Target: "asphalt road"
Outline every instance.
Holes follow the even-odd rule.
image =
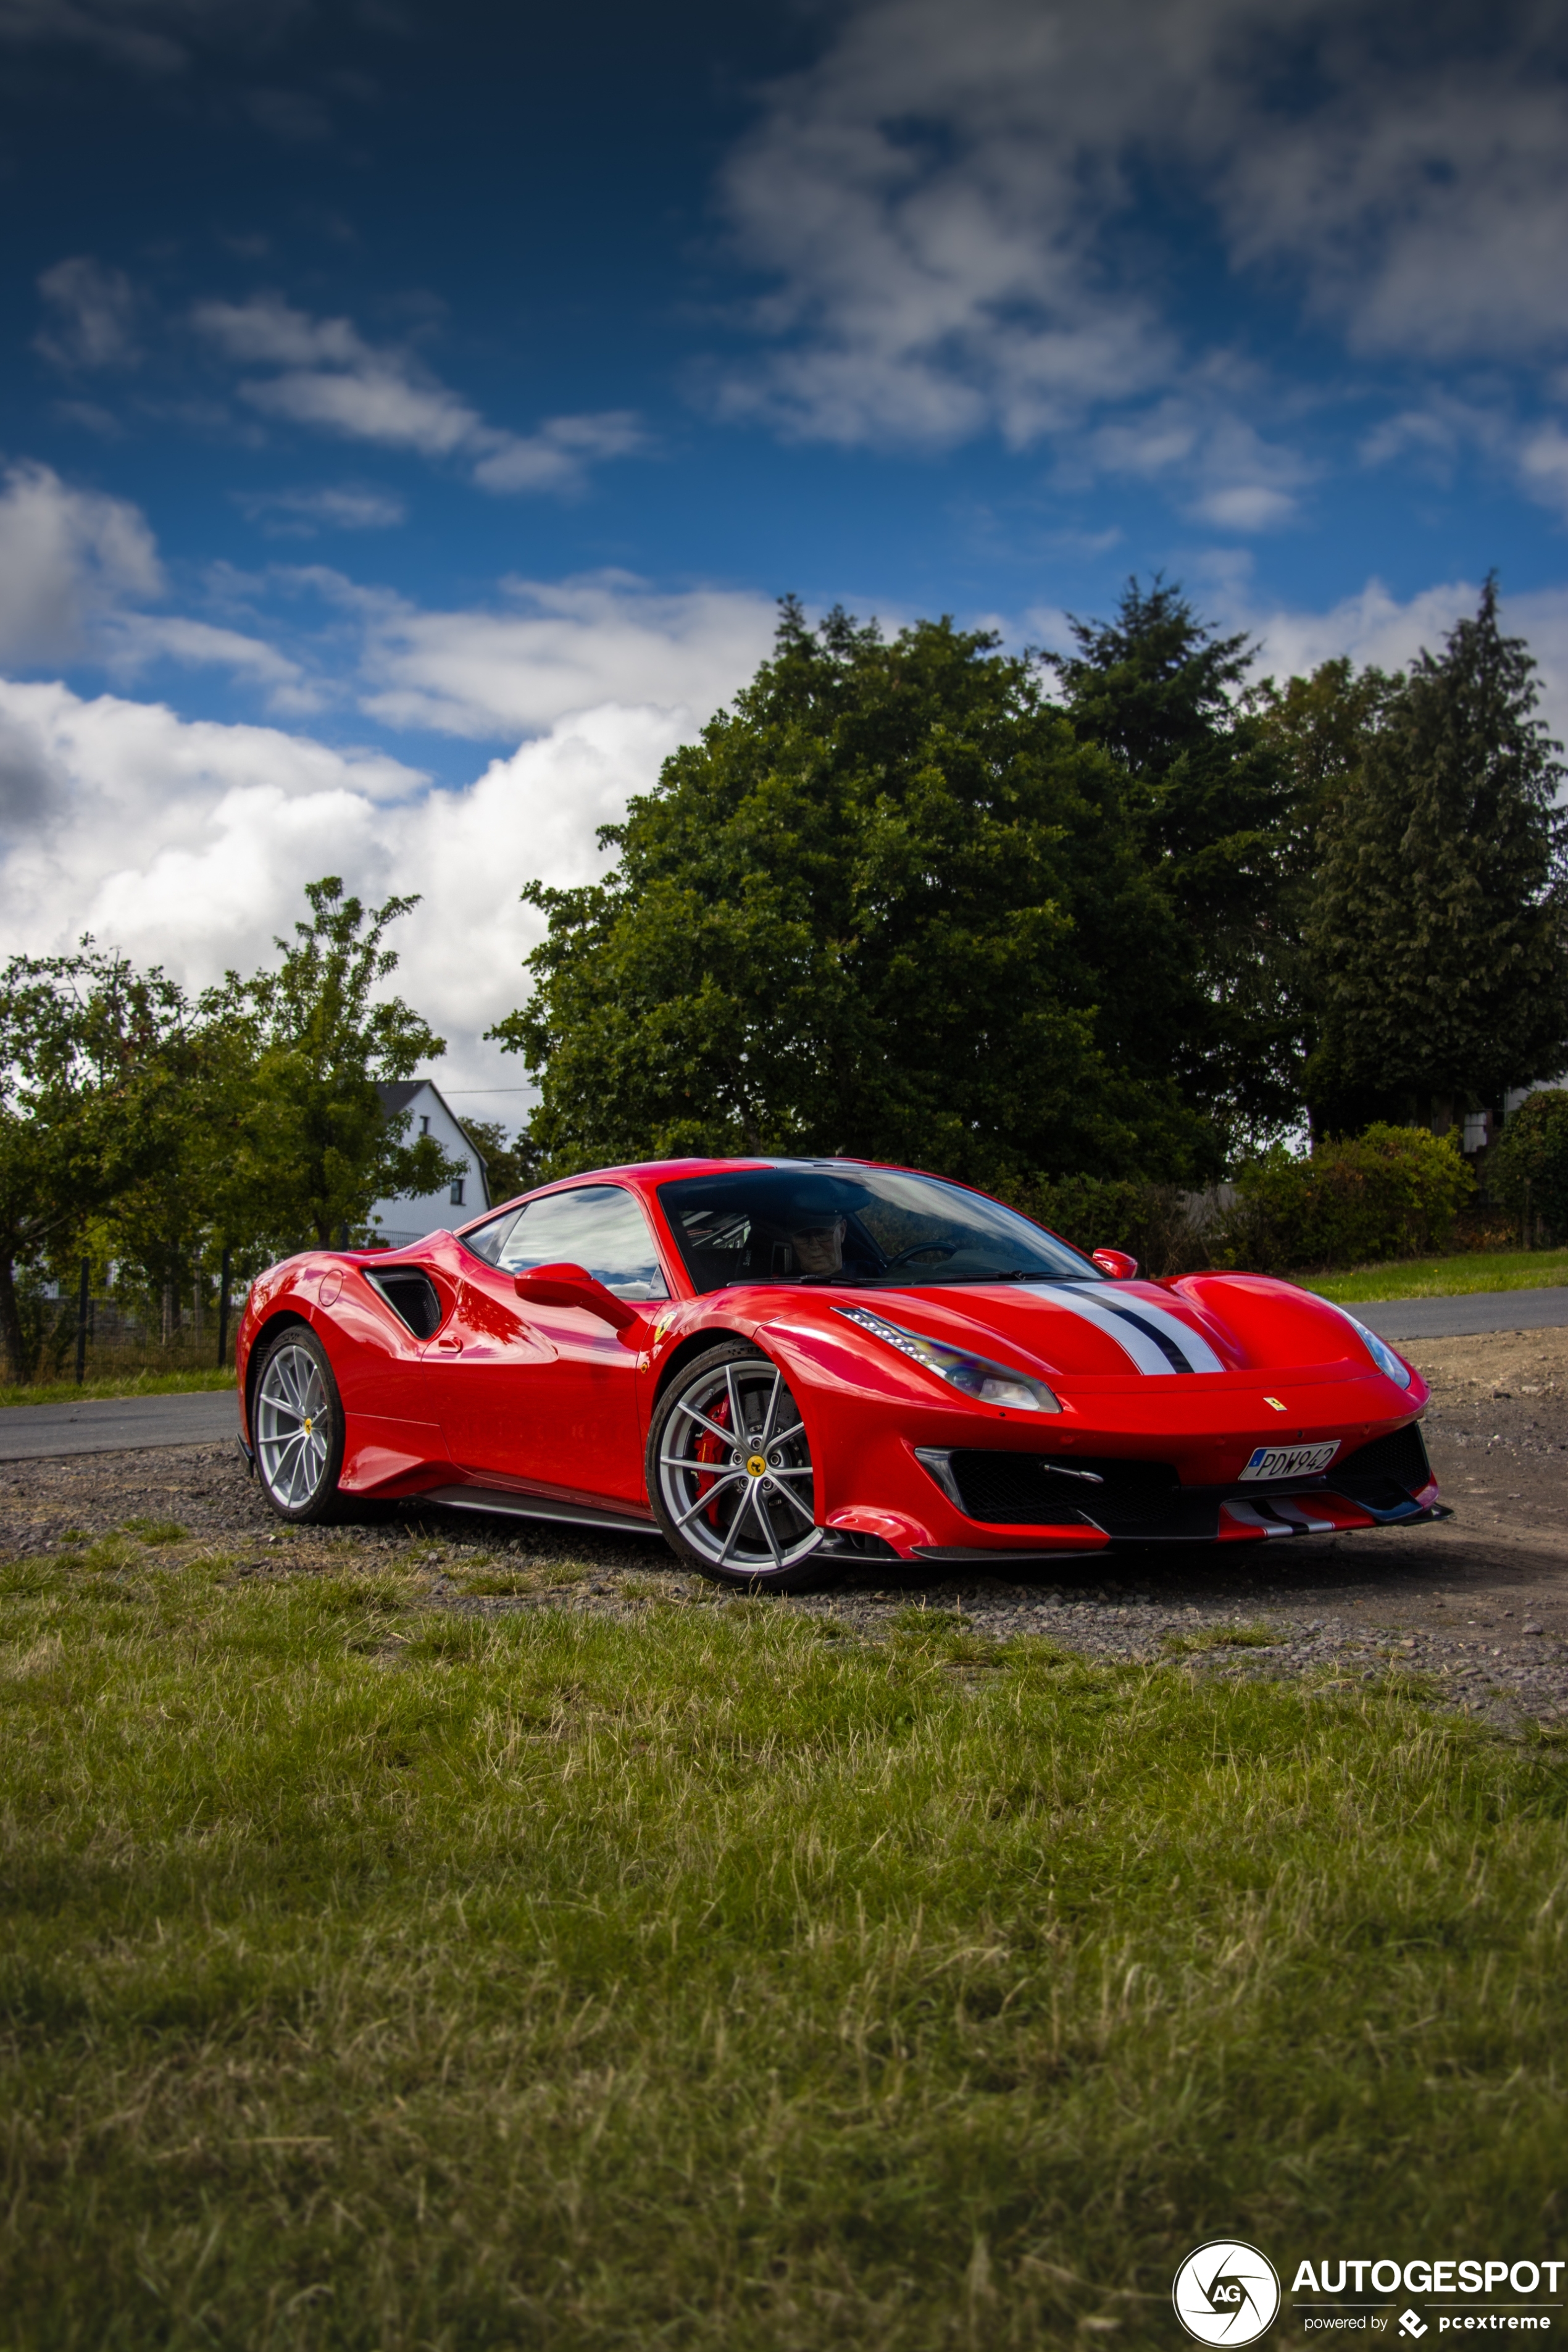
[[[1471,1336],[1494,1332],[1568,1327],[1568,1286],[1467,1294],[1463,1296],[1358,1302],[1349,1310],[1388,1341]]]
[[[236,1402],[231,1391],[68,1402],[0,1410],[0,1463],[182,1445],[230,1439],[237,1433]],[[1568,1286],[1470,1294],[1465,1297],[1366,1302],[1355,1306],[1356,1316],[1389,1340],[1399,1341],[1568,1326]]]
[[[211,1440],[233,1440],[238,1428],[236,1399],[232,1390],[76,1402],[0,1410],[0,1463],[200,1444]]]

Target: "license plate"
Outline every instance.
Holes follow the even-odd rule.
[[[1259,1446],[1254,1451],[1240,1474],[1242,1480],[1272,1480],[1314,1474],[1326,1468],[1339,1449],[1340,1440],[1290,1446]]]

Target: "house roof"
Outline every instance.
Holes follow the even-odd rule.
[[[415,1079],[410,1081],[377,1083],[376,1091],[381,1100],[384,1114],[389,1118],[396,1115],[408,1108],[416,1097],[428,1086],[436,1091],[428,1079]]]
[[[482,1168],[488,1166],[488,1162],[462,1120],[453,1111],[432,1079],[417,1077],[406,1082],[377,1082],[376,1090],[383,1107],[384,1117],[389,1119],[408,1109],[415,1100],[427,1089],[437,1099],[463,1136],[464,1139]]]

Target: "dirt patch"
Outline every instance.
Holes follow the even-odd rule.
[[[918,1570],[879,1570],[774,1605],[831,1615],[851,1632],[878,1635],[912,1601],[960,1611],[980,1634],[1041,1633],[1089,1657],[1132,1661],[1183,1654],[1194,1671],[1218,1675],[1290,1675],[1340,1687],[1413,1676],[1443,1703],[1501,1721],[1568,1717],[1568,1330],[1414,1342],[1409,1351],[1434,1388],[1426,1430],[1435,1468],[1456,1517],[1437,1527],[1211,1549],[1150,1547],[1141,1553],[957,1581]],[[340,1571],[347,1565],[417,1567],[433,1606],[481,1614],[545,1608],[631,1616],[662,1605],[723,1605],[725,1594],[679,1566],[660,1543],[403,1504],[368,1507],[344,1526],[318,1531],[279,1526],[231,1445],[181,1448],[0,1466],[0,1557],[49,1551],[131,1528],[154,1528],[168,1558],[218,1551],[237,1577]]]

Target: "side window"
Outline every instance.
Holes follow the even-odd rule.
[[[580,1265],[615,1294],[632,1300],[662,1299],[669,1295],[644,1214],[636,1198],[619,1186],[592,1185],[545,1196],[494,1220],[463,1237],[466,1246],[504,1272],[514,1273],[537,1265],[563,1262]]]
[[[462,1234],[463,1245],[471,1253],[493,1265],[499,1265],[501,1251],[520,1213],[514,1207]]]

